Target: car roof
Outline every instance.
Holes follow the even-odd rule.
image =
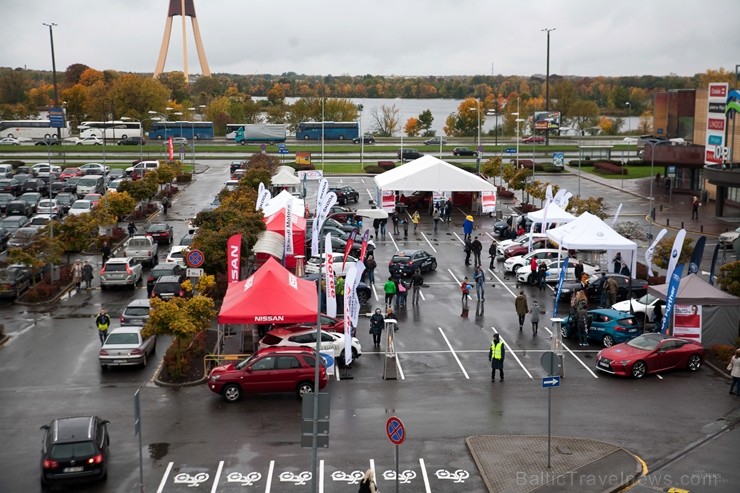
[[[589,313],[593,313],[602,314],[614,318],[624,318],[634,316],[628,312],[624,312],[608,308],[599,308],[595,309],[589,310]]]
[[[132,259],[129,257],[112,257],[105,263],[111,263],[115,264],[120,263],[127,263]]]
[[[253,354],[258,355],[262,355],[270,353],[296,353],[309,354],[313,355],[316,351],[314,349],[310,348],[294,346],[269,346],[258,350]],[[270,332],[275,332],[274,330]]]
[[[137,299],[133,300],[128,304],[126,308],[133,307],[150,307],[150,299],[148,298],[140,298],[142,299]]]
[[[94,427],[95,417],[91,416],[81,416],[79,417],[69,417],[56,419],[51,422],[50,427],[54,443],[65,443],[82,441],[91,439],[94,431]]]
[[[397,251],[394,255],[395,256],[412,256],[418,252],[422,252],[424,250],[418,249],[405,249]]]
[[[171,282],[179,284],[181,283],[180,278],[179,276],[162,276],[157,279],[156,283],[166,283]]]
[[[128,325],[126,326],[122,326],[112,329],[109,334],[130,333],[140,333],[143,328],[142,326],[134,325]]]

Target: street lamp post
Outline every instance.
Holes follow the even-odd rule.
[[[632,133],[631,132],[631,104],[628,100],[625,104],[626,104],[628,111],[628,134]]]
[[[193,116],[191,114],[191,128],[192,140],[191,147],[192,165],[195,169],[195,143],[196,137],[194,126],[194,120],[192,120]],[[192,107],[188,108],[189,111],[194,112],[199,112],[196,114],[200,115],[200,119],[202,122],[202,111],[207,105],[200,105],[197,107]]]
[[[139,161],[143,161],[143,145],[144,135],[143,122],[148,121],[159,121],[162,119],[157,116],[150,118],[146,118],[141,120],[129,117],[121,117],[121,121],[134,121],[138,122],[140,126],[139,129],[140,138],[139,143],[140,153],[140,157]]]
[[[58,107],[58,92],[57,77],[55,59],[54,41],[53,34],[53,27],[58,25],[52,22],[53,23],[41,23],[45,26],[48,26],[49,30],[52,62],[53,78],[53,84],[54,104],[55,108]],[[57,129],[57,138],[61,141],[61,130]]]
[[[556,28],[544,28],[540,30],[547,33],[547,45],[546,68],[546,112],[548,112],[548,119],[549,117],[549,80],[550,50],[550,32],[556,30]],[[549,146],[549,118],[547,121],[547,128],[545,134],[545,144]]]
[[[475,109],[469,107],[469,111],[476,111],[477,125],[477,132],[476,163],[476,171],[480,174],[480,165],[482,149],[481,146],[481,129],[480,106],[480,100],[476,98],[476,105]],[[441,158],[441,149],[442,145],[440,140],[440,160]]]

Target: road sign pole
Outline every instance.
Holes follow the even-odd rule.
[[[399,493],[399,445],[396,445],[395,449],[395,477],[396,489],[396,493]]]
[[[547,465],[548,469],[551,468],[551,404],[552,386],[548,390],[548,463]]]

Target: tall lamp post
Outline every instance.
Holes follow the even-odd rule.
[[[156,116],[151,118],[147,118],[140,120],[134,118],[128,117],[121,117],[121,121],[134,121],[138,122],[140,126],[139,130],[140,136],[139,145],[140,153],[140,157],[139,161],[143,161],[143,149],[144,135],[143,122],[148,121],[159,121],[162,119],[158,116]]]
[[[53,27],[58,25],[52,22],[53,23],[41,23],[49,28],[50,42],[52,63],[53,77],[53,83],[54,105],[56,107],[58,107],[58,90],[56,69],[55,58],[54,41],[53,34]],[[58,128],[57,133],[57,138],[61,141],[61,132]]]
[[[360,139],[361,149],[361,153],[360,158],[361,168],[364,173],[364,143],[365,137],[363,132],[362,113],[364,106],[358,103],[357,108],[359,115]]]
[[[195,143],[196,137],[194,124],[194,120],[192,120],[192,113],[191,115],[191,127],[192,141],[191,145],[192,155],[192,163],[193,169],[195,166]],[[191,107],[187,109],[192,112],[196,112],[200,117],[201,122],[202,120],[202,112],[206,105],[200,105],[197,107]]]
[[[547,45],[546,68],[546,108],[545,108],[549,118],[549,113],[550,108],[549,103],[549,80],[550,52],[550,32],[556,30],[556,28],[544,28],[540,30],[547,33]],[[547,128],[545,134],[545,144],[549,146],[549,120],[548,118],[547,124]]]
[[[628,134],[632,133],[631,132],[631,104],[628,100],[625,104],[626,104],[628,111]]]
[[[475,111],[477,120],[477,132],[476,163],[476,171],[480,174],[480,165],[482,149],[481,146],[481,129],[480,106],[480,100],[476,98],[476,108],[469,108],[469,111]],[[441,138],[440,140],[440,155],[441,153]],[[441,154],[440,157],[441,160]]]

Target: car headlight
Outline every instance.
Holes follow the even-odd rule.
[[[630,362],[630,360],[622,360],[618,362],[620,363],[619,364],[623,366],[628,365]]]
[[[209,377],[209,380],[214,383],[219,379],[221,375],[213,375]]]

